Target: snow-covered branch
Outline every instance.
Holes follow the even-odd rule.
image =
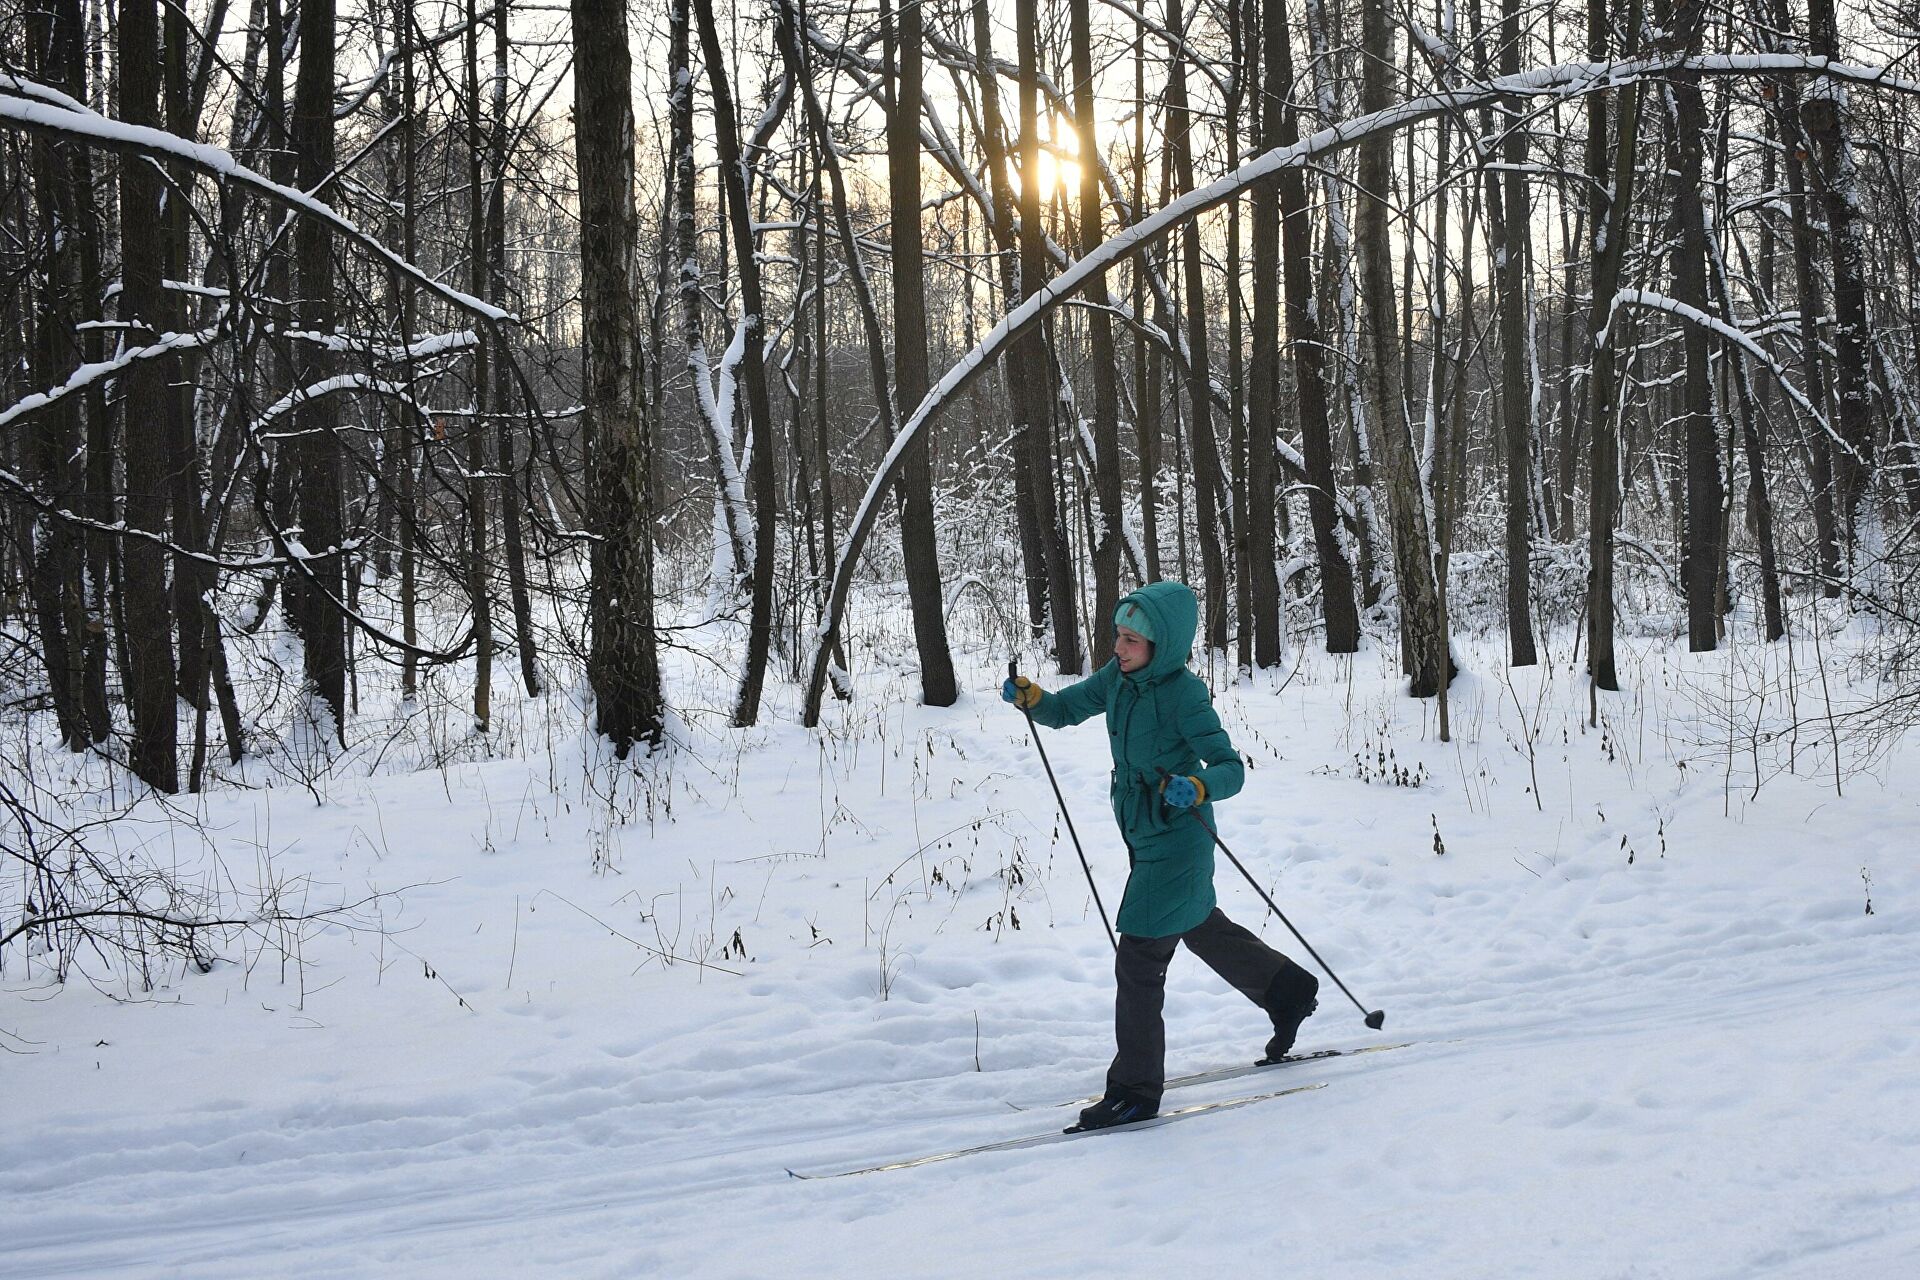
[[[0,72],[0,121],[25,130],[75,139],[104,149],[140,156],[178,161],[220,180],[246,187],[304,215],[319,218],[399,274],[460,309],[494,323],[515,322],[514,314],[448,285],[398,255],[314,195],[274,181],[244,165],[224,148],[184,139],[160,129],[131,125],[105,117],[59,92],[7,72]]]
[[[825,621],[820,629],[808,697],[808,720],[817,716],[818,697],[855,566],[876,518],[881,496],[893,483],[912,443],[943,406],[989,369],[1010,346],[1083,286],[1188,222],[1289,167],[1356,146],[1361,141],[1455,112],[1490,104],[1502,97],[1573,99],[1655,76],[1683,72],[1704,76],[1818,75],[1920,96],[1920,84],[1895,76],[1889,68],[1857,65],[1797,54],[1686,56],[1673,55],[1608,62],[1579,62],[1534,69],[1477,85],[1446,88],[1323,129],[1298,142],[1260,154],[1210,184],[1192,190],[1112,237],[1031,294],[940,378],[906,420],[871,479],[853,521],[833,575]]]

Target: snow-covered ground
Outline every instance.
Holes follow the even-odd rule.
[[[0,989],[0,1275],[234,1276],[895,1277],[1285,1274],[1336,1277],[1893,1277],[1920,1274],[1920,805],[1911,746],[1836,769],[1820,733],[1769,742],[1727,726],[1785,711],[1783,681],[1752,648],[1703,657],[1634,646],[1596,731],[1563,636],[1551,665],[1508,677],[1490,644],[1453,689],[1451,744],[1372,652],[1216,689],[1221,714],[1253,767],[1245,793],[1220,807],[1221,832],[1360,999],[1388,1014],[1380,1033],[1328,982],[1300,1048],[1408,1043],[1403,1050],[1285,1068],[1283,1083],[1327,1086],[1155,1129],[821,1182],[788,1178],[1049,1130],[1068,1112],[1012,1110],[1094,1091],[1110,1051],[1110,948],[1021,718],[996,700],[999,668],[979,655],[957,708],[919,708],[907,679],[865,689],[817,735],[797,728],[787,687],[767,727],[737,736],[696,713],[650,776],[591,755],[564,700],[513,739],[521,758],[339,772],[310,791],[266,769],[193,805],[197,827],[146,806],[113,832],[190,871],[215,851],[237,885],[308,875],[308,906],[381,894],[347,927],[247,942],[206,974],[172,972],[150,993],[44,980],[12,958]],[[1260,1014],[1184,953],[1169,977],[1170,1068],[1178,1071],[1251,1060],[1266,1036]],[[1046,740],[1109,908],[1119,899],[1125,862],[1105,810],[1105,736],[1090,725]],[[1302,951],[1223,860],[1222,906],[1305,962]],[[1169,1103],[1230,1098],[1281,1086],[1273,1073],[1177,1092]]]

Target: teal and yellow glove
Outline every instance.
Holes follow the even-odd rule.
[[[1031,710],[1042,698],[1043,690],[1025,676],[1014,676],[1003,682],[1001,694],[1003,701],[1017,706],[1023,710]]]
[[[1167,805],[1178,808],[1191,808],[1204,803],[1206,799],[1206,789],[1204,784],[1197,776],[1171,776],[1162,782],[1162,795]]]

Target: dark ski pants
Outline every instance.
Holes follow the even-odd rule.
[[[1158,1103],[1165,1085],[1165,1038],[1163,1012],[1167,967],[1178,945],[1182,943],[1230,985],[1264,1010],[1266,996],[1276,977],[1293,963],[1216,908],[1202,923],[1186,933],[1155,938],[1120,935],[1116,959],[1116,1053],[1107,1076],[1108,1089],[1123,1089]]]

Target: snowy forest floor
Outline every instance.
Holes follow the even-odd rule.
[[[1495,639],[1463,647],[1448,744],[1375,649],[1215,688],[1222,717],[1252,767],[1244,794],[1218,807],[1221,833],[1386,1028],[1372,1033],[1330,982],[1298,1048],[1412,1042],[1397,1052],[1289,1067],[1284,1082],[1328,1086],[1172,1126],[857,1177],[797,1183],[785,1169],[832,1170],[1051,1129],[1067,1114],[1008,1108],[1094,1092],[1111,1050],[1110,948],[1021,718],[995,696],[1003,668],[977,654],[956,708],[919,708],[910,678],[873,679],[815,735],[801,730],[786,686],[763,728],[738,734],[690,711],[672,749],[638,771],[598,755],[565,696],[519,706],[507,760],[455,751],[437,767],[399,768],[370,749],[309,788],[250,760],[252,786],[137,809],[105,832],[184,874],[284,882],[312,906],[382,894],[348,926],[243,936],[214,968],[130,992],[107,971],[58,987],[16,958],[0,978],[0,1271],[7,1275],[754,1277],[1221,1275],[1751,1278],[1910,1275],[1920,1253],[1920,866],[1913,733],[1862,756],[1815,727],[1768,741],[1758,726],[1825,710],[1813,667],[1749,646],[1697,657],[1650,641],[1627,645],[1603,730],[1586,728],[1587,689],[1562,634],[1549,665],[1508,674]],[[1169,974],[1170,1070],[1250,1062],[1267,1034],[1259,1013],[1183,952]],[[1046,741],[1109,909],[1119,902],[1126,864],[1106,809],[1105,735],[1089,725]],[[1225,861],[1216,880],[1227,912],[1311,964]],[[727,705],[718,669],[680,654],[675,701]],[[1183,1103],[1275,1088],[1265,1075],[1185,1091]]]

